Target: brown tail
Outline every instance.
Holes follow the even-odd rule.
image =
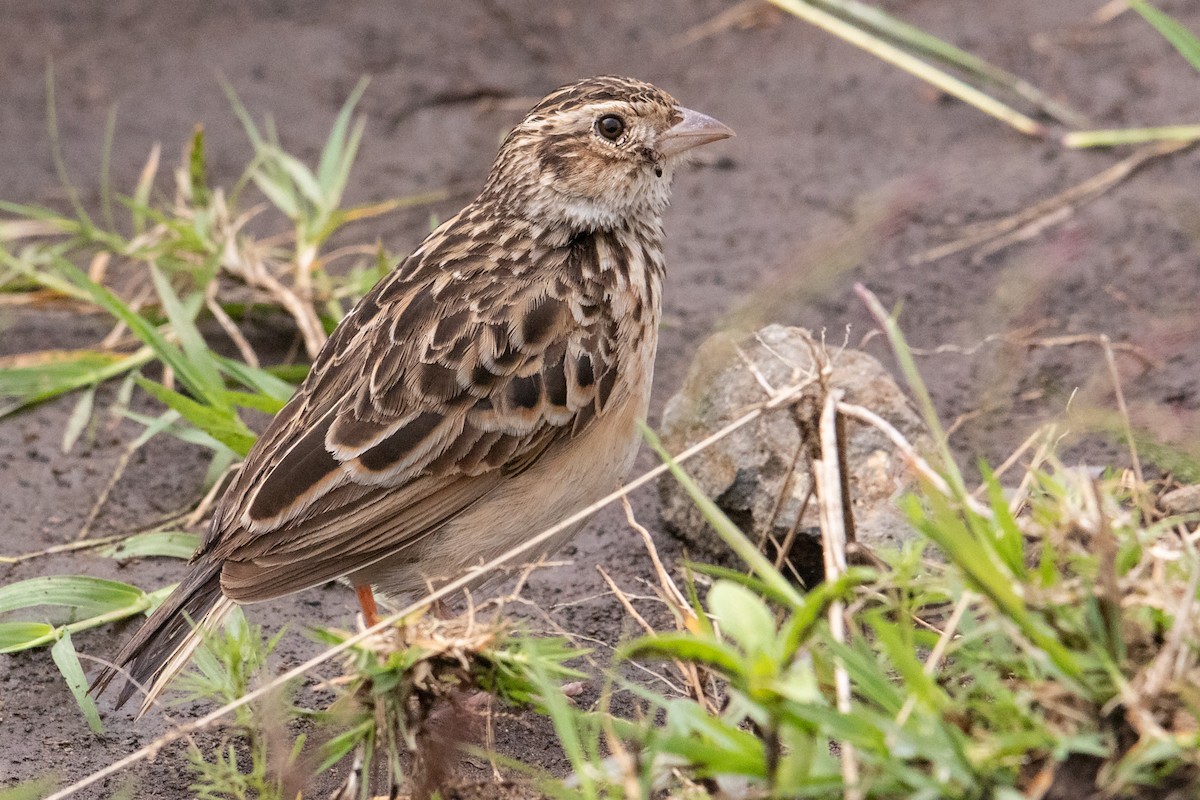
[[[129,676],[117,699],[117,707],[122,706],[140,687],[146,687],[146,697],[140,710],[143,714],[168,682],[185,664],[202,640],[204,631],[211,629],[233,605],[222,593],[220,583],[220,564],[196,564],[184,580],[152,614],[115,657],[113,665],[105,667],[93,683],[90,690],[94,695],[102,692],[124,667]]]

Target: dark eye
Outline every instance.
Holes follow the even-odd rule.
[[[599,118],[596,123],[596,129],[599,134],[606,139],[613,141],[617,140],[625,131],[625,122],[620,116],[609,114]]]

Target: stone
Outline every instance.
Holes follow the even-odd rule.
[[[1178,515],[1200,512],[1200,484],[1183,486],[1171,491],[1161,497],[1160,506],[1169,514]]]
[[[823,564],[810,461],[819,455],[818,421],[824,397],[819,377],[821,361],[831,364],[828,386],[844,391],[844,401],[868,408],[893,425],[920,452],[928,452],[932,439],[909,400],[884,367],[874,357],[856,350],[826,348],[804,329],[771,324],[739,343],[726,334],[717,334],[702,345],[682,390],[667,403],[660,432],[669,453],[681,452],[770,398],[771,393],[805,381],[811,382],[796,401],[771,410],[685,462],[683,466],[712,500],[772,559],[789,537],[788,559],[802,583],[809,586],[823,578]],[[893,547],[917,536],[893,501],[913,484],[910,474],[888,438],[875,428],[846,417],[846,455],[857,542],[870,548]],[[730,552],[673,477],[668,474],[660,479],[661,516],[669,530],[683,539],[692,555],[721,559]]]

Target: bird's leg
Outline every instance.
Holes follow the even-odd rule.
[[[374,627],[379,621],[377,605],[370,584],[364,584],[355,587],[357,595],[363,614],[365,626],[368,628]]]

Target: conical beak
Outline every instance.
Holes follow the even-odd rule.
[[[657,144],[658,153],[663,156],[670,156],[678,154],[698,146],[735,136],[734,130],[719,121],[707,115],[685,108],[677,108],[682,118],[659,138]]]

